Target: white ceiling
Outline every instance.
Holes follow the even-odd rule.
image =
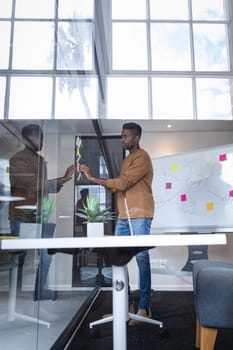
[[[141,125],[144,133],[153,132],[157,133],[166,132],[200,132],[205,131],[203,132],[210,131],[233,131],[233,120],[227,121],[210,121],[180,120],[134,120]],[[123,123],[128,122],[125,120],[101,120],[100,124],[104,134],[119,133],[121,132],[121,128]],[[168,124],[172,125],[168,128]],[[127,121],[133,121],[132,119]]]
[[[194,132],[221,131],[233,131],[233,120],[225,121],[215,120],[217,121],[173,120],[123,120],[119,119],[115,120],[105,120],[98,120],[100,129],[103,135],[120,135],[122,126],[125,122],[134,121],[142,125],[143,133],[156,132],[154,133]],[[30,123],[38,123],[42,125],[44,132],[49,134],[82,135],[95,135],[95,129],[92,120],[75,120],[70,120],[13,120],[1,121],[0,130],[0,136],[2,140],[10,133],[6,130],[10,130],[16,135],[20,136],[20,131],[23,126]],[[170,129],[166,126],[170,124]]]

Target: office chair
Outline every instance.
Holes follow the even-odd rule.
[[[200,348],[200,350],[213,350],[214,348],[217,335],[219,329],[233,329],[233,305],[232,301],[233,295],[233,264],[218,261],[200,260],[193,264],[193,285],[195,309],[197,318],[196,329],[196,347]]]

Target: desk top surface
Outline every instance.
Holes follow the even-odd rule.
[[[63,248],[96,248],[129,247],[144,247],[167,246],[177,246],[200,245],[223,245],[227,243],[226,234],[223,233],[219,234],[156,234],[136,236],[115,236],[93,237],[79,237],[75,238],[71,237],[34,239],[25,239],[19,238],[11,239],[10,238],[0,240],[0,249],[4,250],[19,249],[24,249]]]

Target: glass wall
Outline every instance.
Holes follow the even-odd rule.
[[[0,122],[0,239],[16,240],[34,238],[51,238],[84,236],[85,229],[76,226],[77,201],[83,188],[88,188],[90,196],[98,198],[102,210],[109,206],[114,210],[112,199],[100,186],[91,186],[83,175],[81,179],[76,169],[76,165],[79,161],[93,166],[93,174],[109,177],[114,167],[116,169],[123,154],[120,146],[117,156],[116,145],[120,145],[119,138],[113,135],[114,147],[108,147],[109,156],[114,162],[114,166],[108,167],[109,162],[101,149],[103,140],[97,133],[92,120],[34,120],[10,120]],[[77,249],[68,250],[60,249],[20,250],[0,251],[0,271],[1,275],[0,292],[1,315],[0,320],[1,348],[12,349],[19,345],[26,350],[51,348],[57,339],[90,296],[102,285],[111,286],[111,268],[104,259],[95,252],[88,249]],[[113,234],[113,222],[105,227],[106,234]],[[106,141],[110,143],[112,137],[108,136]]]

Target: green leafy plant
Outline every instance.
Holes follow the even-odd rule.
[[[89,222],[106,222],[114,219],[114,213],[110,211],[110,208],[101,209],[99,200],[96,196],[91,196],[86,198],[86,206],[84,203],[84,209],[79,209],[77,214],[76,215],[86,220],[87,224]]]

